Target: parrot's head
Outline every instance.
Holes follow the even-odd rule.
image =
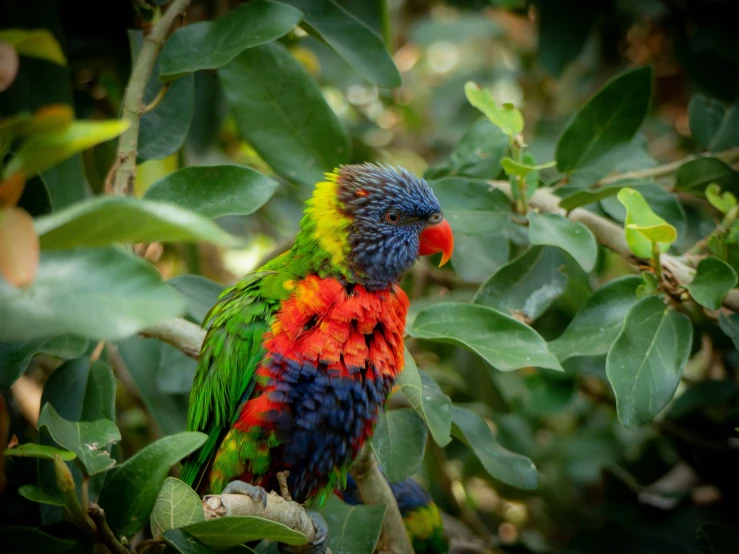
[[[306,211],[310,231],[336,267],[346,268],[363,284],[382,287],[399,280],[420,255],[442,253],[441,266],[448,261],[453,252],[453,236],[449,223],[445,220],[439,203],[426,181],[405,169],[366,163],[359,165],[344,165],[327,175],[327,181],[318,184]]]

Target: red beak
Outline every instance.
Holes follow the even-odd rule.
[[[420,234],[420,240],[419,255],[424,256],[442,252],[441,262],[439,267],[443,266],[451,257],[453,252],[454,242],[452,231],[450,226],[445,218],[440,223],[426,227]]]

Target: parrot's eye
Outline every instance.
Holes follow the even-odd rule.
[[[443,219],[443,215],[439,212],[435,212],[428,218],[428,222],[433,225],[436,224],[440,223]]]
[[[401,215],[398,211],[392,210],[388,211],[385,215],[385,220],[389,223],[393,225],[398,223],[401,219]]]

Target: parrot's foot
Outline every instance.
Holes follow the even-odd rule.
[[[248,496],[254,501],[262,504],[265,509],[267,505],[267,493],[265,489],[260,486],[256,486],[239,480],[234,480],[227,484],[225,488],[223,489],[222,494],[239,494]]]
[[[320,513],[310,510],[306,510],[306,513],[312,521],[316,531],[316,536],[310,546],[309,554],[324,554],[328,548],[329,540],[329,530],[326,521]]]
[[[324,518],[320,513],[310,510],[306,510],[306,513],[313,523],[316,533],[313,542],[306,546],[292,547],[283,543],[278,543],[278,551],[282,554],[291,554],[297,550],[303,554],[325,554],[328,548],[329,542],[329,530]]]

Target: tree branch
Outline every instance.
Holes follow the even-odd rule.
[[[119,195],[128,195],[132,193],[135,178],[140,119],[143,112],[143,98],[146,86],[158,56],[168,35],[174,20],[183,13],[189,4],[191,0],[173,0],[170,6],[145,38],[143,47],[137,59],[127,86],[123,101],[122,114],[123,118],[131,122],[129,128],[120,136],[116,160],[106,180],[106,189],[111,193]]]
[[[413,554],[401,515],[392,492],[386,480],[380,471],[368,443],[353,464],[351,473],[357,483],[364,504],[382,504],[386,506],[386,513],[383,525],[383,531],[387,541],[387,549],[393,554]],[[203,506],[206,519],[228,515],[254,515],[282,523],[305,534],[310,538],[316,536],[312,522],[300,505],[291,501],[287,502],[276,493],[269,493],[266,509],[246,495],[211,495],[203,498]],[[177,348],[189,356],[197,359],[205,333],[199,326],[181,318],[176,318],[145,329],[140,334],[145,337],[156,338]]]
[[[537,190],[529,202],[530,206],[546,213],[554,213],[562,215],[573,221],[581,223],[590,229],[599,243],[628,260],[633,259],[634,255],[630,250],[626,241],[624,229],[615,223],[594,213],[581,208],[576,208],[568,213],[559,207],[560,198],[547,189],[542,188]],[[673,274],[676,280],[682,285],[690,284],[696,271],[685,263],[682,258],[666,254],[661,254],[660,259],[662,266]],[[739,289],[732,289],[724,298],[722,302],[725,307],[735,311],[739,311]],[[506,194],[509,198],[513,199],[510,184],[504,181],[489,181],[491,185]]]

